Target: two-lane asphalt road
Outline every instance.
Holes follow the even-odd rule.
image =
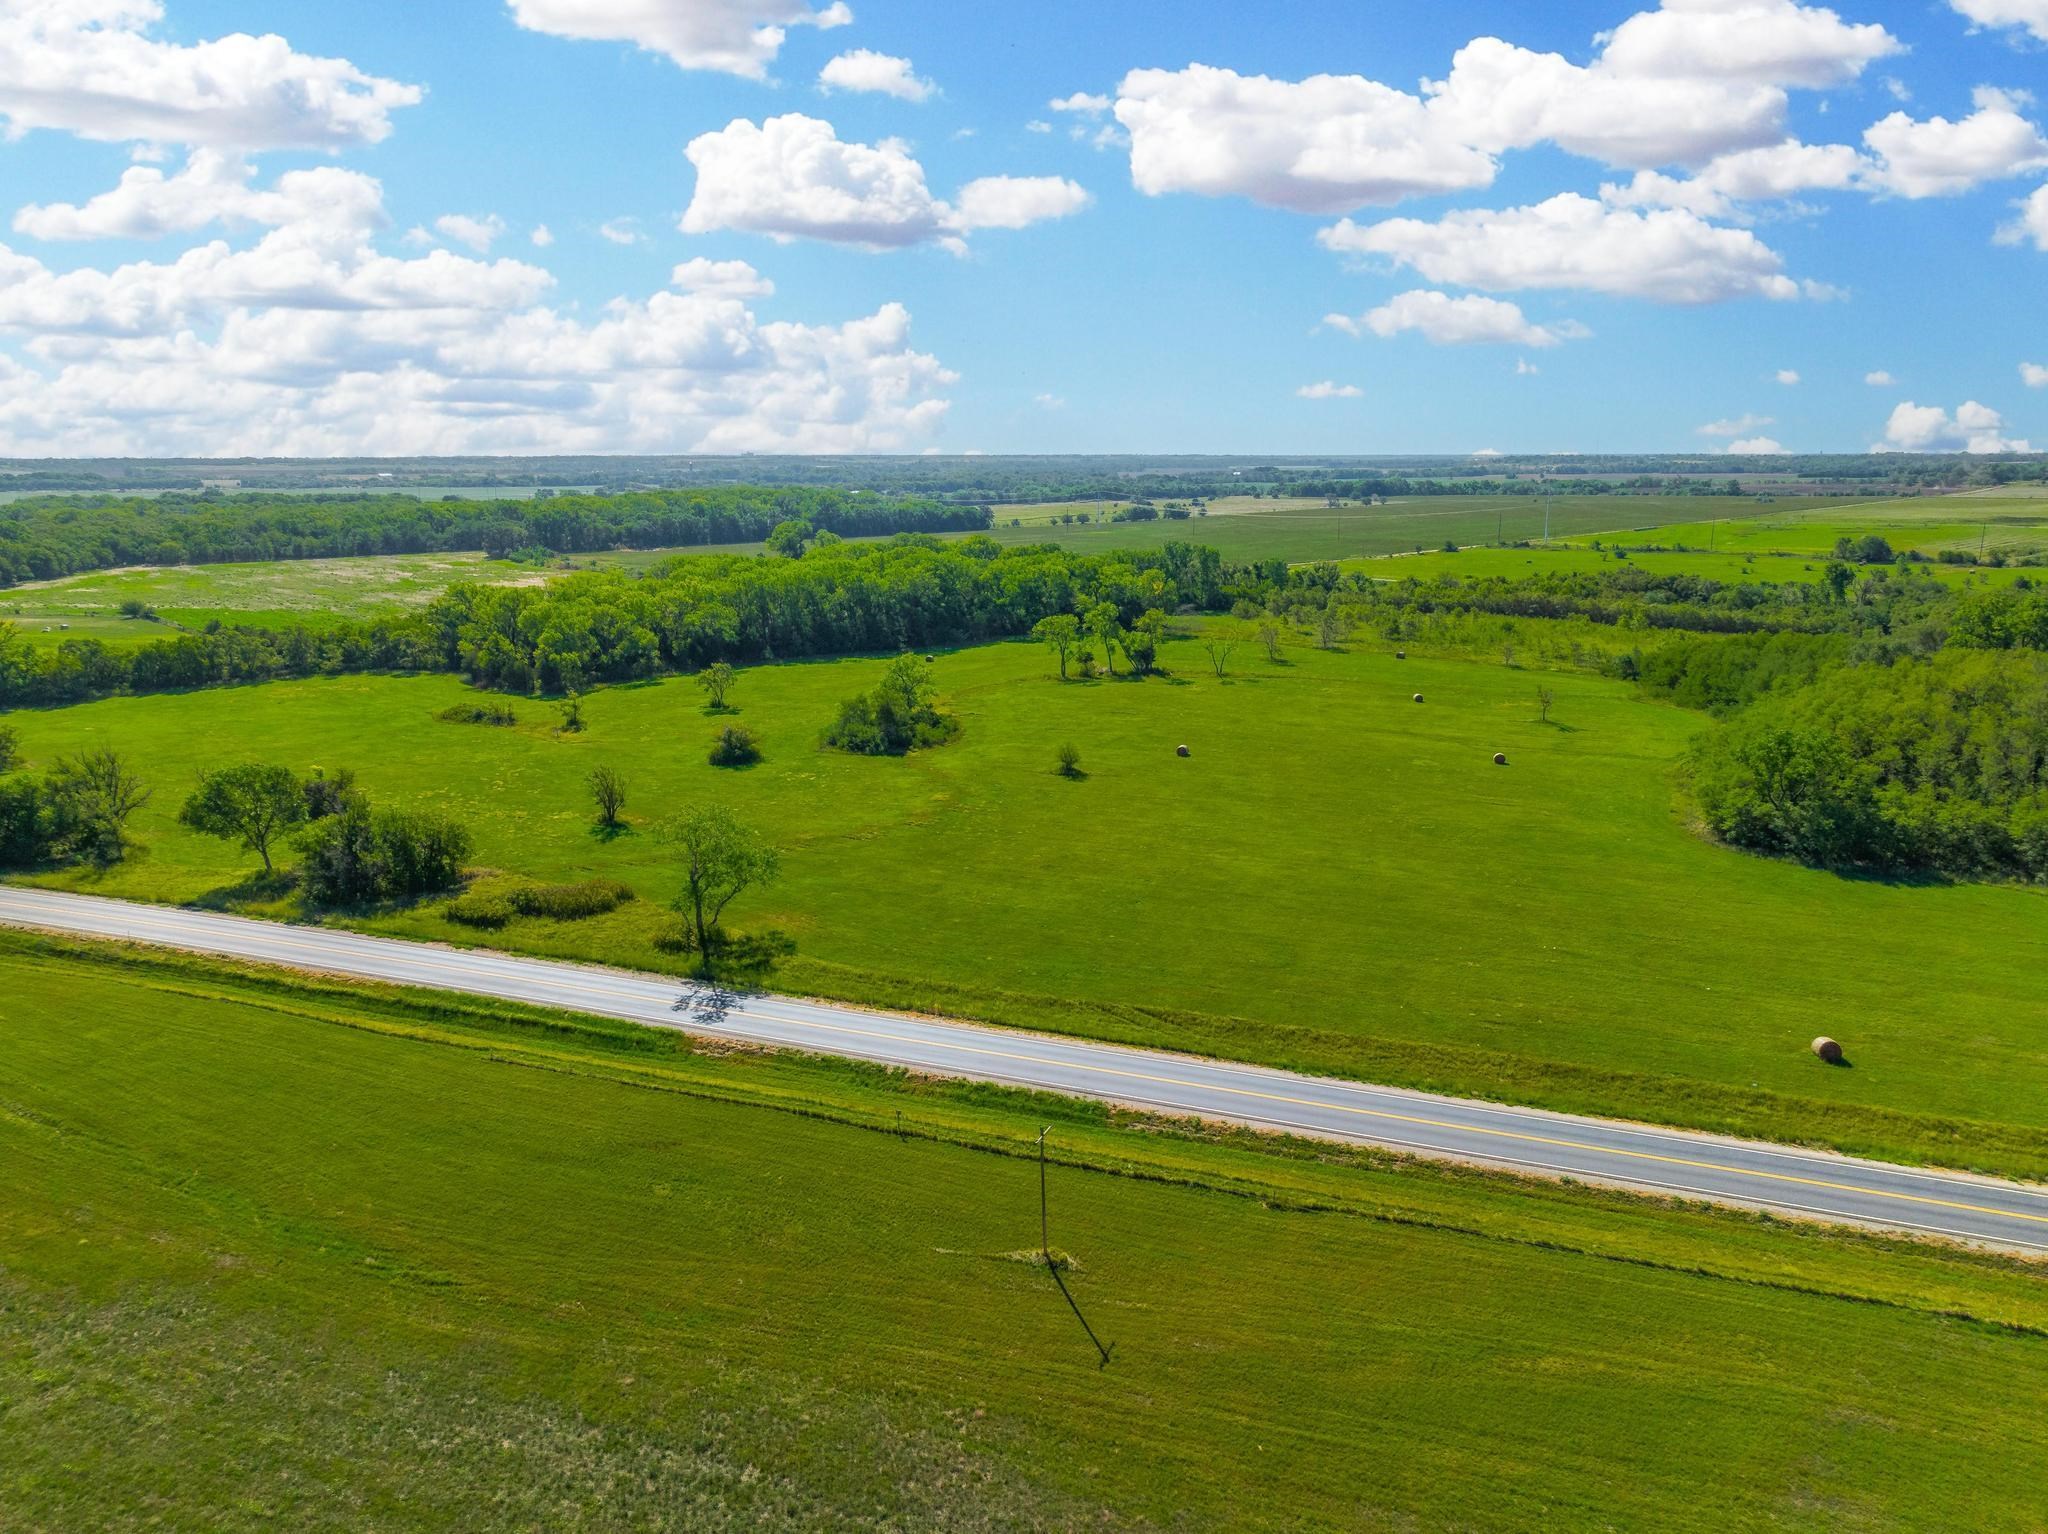
[[[2048,1188],[1903,1167],[1772,1145],[1359,1084],[1178,1055],[769,996],[724,996],[664,977],[11,886],[0,886],[0,923],[91,938],[123,940],[382,983],[434,988],[947,1075],[1010,1084],[1159,1111],[1381,1146],[1418,1156],[1490,1165],[1539,1176],[1568,1177],[1632,1189],[2048,1254]]]

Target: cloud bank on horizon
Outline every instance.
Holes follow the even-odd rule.
[[[1170,40],[1105,23],[1091,73],[1043,27],[1022,38],[910,0],[514,0],[445,22],[501,89],[437,91],[435,41],[392,0],[367,0],[322,27],[320,47],[262,31],[254,1],[215,5],[250,28],[205,36],[172,0],[0,0],[0,145],[20,194],[0,238],[0,455],[264,454],[1198,449],[1272,441],[1383,451],[1509,436],[1532,448],[1668,446],[1700,438],[1738,455],[1831,450],[2022,453],[2045,396],[2048,140],[2030,92],[2048,32],[2045,0],[1953,0],[1932,9],[1871,0],[1860,15],[1795,0],[1674,0],[1636,11],[1571,2],[1522,40],[1460,32],[1457,5],[1391,4],[1379,38],[1341,6],[1308,0],[1280,40],[1302,69],[1261,73],[1228,56],[1162,68]],[[522,96],[557,85],[581,109],[537,132]],[[1391,67],[1405,22],[1415,70]]]

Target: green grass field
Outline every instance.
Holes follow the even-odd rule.
[[[670,1036],[282,982],[5,936],[0,955],[0,1244],[0,1526],[22,1530],[682,1529],[1721,1529],[2037,1530],[2048,1517],[2048,1302],[2024,1264],[1506,1179],[1121,1122],[1106,1111],[773,1056],[694,1052]],[[1115,1352],[1104,1370],[1032,1250],[1038,1221],[1031,1134],[1054,1123],[1053,1230],[1076,1299]]]
[[[1461,546],[1541,538],[1547,513],[1541,496],[1472,497],[1403,500],[1375,507],[1356,505],[1330,509],[1317,502],[1220,501],[1213,515],[1178,521],[1052,526],[1041,520],[1049,508],[998,508],[994,537],[1005,543],[1048,543],[1088,551],[1159,547],[1169,541],[1195,542],[1217,548],[1228,559],[1343,560],[1440,548],[1448,540]],[[1780,516],[1810,507],[1841,506],[1841,501],[1781,500],[1769,503],[1710,497],[1557,497],[1548,509],[1553,538],[1756,515]],[[1092,503],[1066,509],[1096,515]],[[1022,528],[1007,526],[1012,516],[1027,518]]]
[[[1850,508],[1822,503],[1801,509],[1791,502],[1764,509],[1769,515],[1703,528],[1695,523],[1674,521],[1612,542],[1715,550],[1740,554],[1827,555],[1841,537],[1884,536],[1896,550],[1935,555],[1945,548],[1971,552],[1999,550],[2010,556],[2037,554],[2048,548],[2048,510],[2037,496],[2002,494],[1904,499],[1866,503]]]
[[[227,754],[309,768],[353,766],[376,798],[449,811],[475,827],[480,865],[552,878],[615,875],[645,897],[609,916],[566,926],[527,920],[483,939],[429,907],[362,918],[387,932],[674,969],[653,945],[675,880],[651,826],[690,802],[724,801],[783,848],[783,882],[733,911],[740,928],[785,928],[801,947],[774,982],[793,991],[974,1016],[1449,1090],[2038,1175],[2048,1172],[2048,1012],[2036,952],[2045,896],[2022,888],[1860,882],[1724,850],[1692,833],[1673,767],[1702,720],[1595,677],[1418,656],[1402,663],[1373,641],[1338,654],[1297,646],[1276,666],[1247,644],[1221,684],[1191,641],[1166,647],[1171,678],[1059,685],[1041,649],[1006,644],[941,657],[936,675],[966,728],[956,745],[897,761],[821,752],[817,737],[843,698],[874,682],[877,660],[797,664],[746,671],[735,698],[767,749],[763,766],[734,774],[705,763],[717,722],[682,678],[591,695],[585,734],[558,737],[551,707],[523,701],[513,730],[439,723],[436,713],[471,694],[455,679],[354,677],[108,702],[16,718],[32,763],[101,743],[131,752],[159,790],[135,824],[144,851],[107,875],[67,871],[49,882],[112,895],[276,907],[246,853],[178,828],[174,816],[201,771]],[[601,763],[627,774],[629,833],[596,835],[583,781]],[[1822,1031],[1844,1039],[1857,1068],[1828,1071],[1805,1048]],[[1065,740],[1079,746],[1087,780],[1056,777],[1053,752]],[[1557,695],[1551,723],[1538,722],[1538,682]]]
[[[1427,580],[1450,574],[1472,579],[1495,577],[1510,579],[1553,573],[1615,572],[1622,567],[1611,553],[1579,545],[1560,545],[1549,548],[1468,548],[1453,554],[1445,552],[1345,561],[1345,568],[1379,581]],[[1819,582],[1828,562],[1824,555],[1666,552],[1629,554],[1628,565],[1648,573],[1698,576],[1728,583],[1807,584]],[[2019,566],[1989,568],[1930,563],[1913,567],[1950,585],[2008,585],[2031,572]]]
[[[0,619],[14,622],[33,643],[51,644],[82,637],[137,644],[174,636],[181,629],[200,629],[209,621],[282,627],[295,624],[322,627],[342,621],[369,618],[424,604],[456,582],[513,583],[546,578],[532,567],[457,553],[372,557],[104,571],[0,591]],[[141,601],[156,609],[162,623],[122,618],[120,608],[125,601]]]

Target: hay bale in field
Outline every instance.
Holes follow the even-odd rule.
[[[1509,759],[1505,753],[1497,753],[1494,758],[1495,765],[1505,767],[1509,765]]]
[[[1404,661],[1408,658],[1405,649],[1396,651],[1396,660]]]
[[[1825,1063],[1831,1065],[1839,1065],[1844,1062],[1845,1056],[1842,1044],[1831,1038],[1824,1036],[1813,1039],[1811,1047],[1813,1053]]]
[[[1414,695],[1413,700],[1416,704],[1421,704],[1425,702],[1424,694],[1418,693]]]
[[[1190,747],[1184,744],[1177,748],[1177,756],[1181,758],[1190,758],[1192,754]]]

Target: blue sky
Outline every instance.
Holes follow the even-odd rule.
[[[2048,448],[2048,116],[2048,0],[1872,0],[1831,9],[1783,0],[1670,0],[1656,7],[1295,0],[1283,7],[1043,2],[1018,15],[908,0],[709,0],[354,0],[345,6],[222,0],[0,0],[0,453],[528,451],[1355,452]]]

